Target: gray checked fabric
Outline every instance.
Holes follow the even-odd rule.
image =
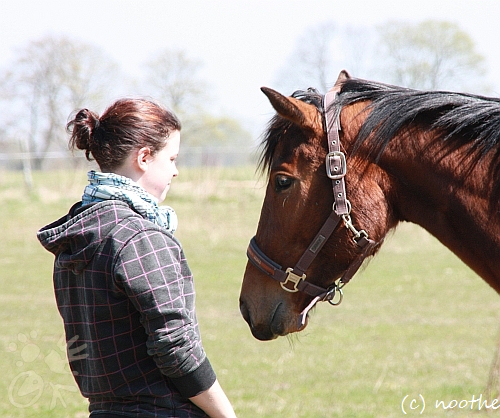
[[[89,398],[89,411],[113,411],[127,413],[131,416],[205,416],[203,412],[186,399],[210,388],[216,377],[203,349],[195,312],[195,295],[192,275],[179,242],[163,228],[143,218],[122,201],[108,200],[88,206],[78,213],[76,205],[68,215],[40,230],[38,237],[43,246],[55,255],[54,274],[54,285],[57,304],[64,323],[71,370],[83,396]]]

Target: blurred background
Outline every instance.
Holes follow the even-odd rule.
[[[233,165],[250,163],[255,145],[273,112],[259,88],[266,85],[289,95],[295,90],[314,87],[324,93],[333,85],[340,70],[346,69],[354,76],[420,89],[444,89],[494,95],[500,90],[500,52],[496,44],[499,30],[500,2],[493,0],[419,0],[342,1],[326,0],[270,0],[239,1],[223,0],[88,0],[83,3],[69,0],[3,0],[0,8],[0,168],[35,170],[67,164],[67,136],[63,129],[71,113],[85,106],[99,113],[118,97],[145,96],[161,102],[175,111],[183,122],[183,149],[180,162],[187,165]]]

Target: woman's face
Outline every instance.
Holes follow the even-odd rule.
[[[176,160],[179,152],[180,142],[180,131],[173,131],[168,138],[166,146],[154,155],[150,156],[147,165],[147,169],[141,177],[139,183],[145,190],[158,199],[158,204],[164,200],[169,189],[172,179],[178,175],[178,171],[176,165]]]

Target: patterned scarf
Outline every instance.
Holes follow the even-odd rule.
[[[178,224],[177,216],[175,212],[171,207],[165,206],[159,207],[155,198],[136,183],[129,178],[112,173],[103,173],[92,170],[88,172],[88,179],[90,184],[86,186],[82,199],[82,205],[99,202],[107,200],[120,200],[126,203],[146,219],[164,228],[168,231],[173,234],[177,228]]]

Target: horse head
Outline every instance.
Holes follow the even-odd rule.
[[[329,300],[340,297],[338,279],[347,273],[353,264],[360,264],[363,258],[375,253],[388,230],[394,225],[390,202],[390,180],[384,172],[364,158],[362,151],[349,156],[354,139],[366,115],[366,104],[361,103],[340,109],[336,108],[335,100],[325,108],[323,96],[311,90],[286,97],[271,89],[261,88],[278,114],[271,121],[263,143],[261,167],[268,175],[266,192],[256,233],[249,250],[249,258],[244,275],[240,298],[240,310],[256,339],[267,340],[304,329],[307,324],[307,312],[319,300]],[[331,119],[340,121],[338,128],[339,152],[329,149],[328,114]],[[308,260],[307,272],[288,273],[298,262],[309,248],[314,260]],[[326,220],[333,216],[332,234],[327,237],[319,233]],[[337,194],[342,194],[347,213],[335,215],[335,205],[339,204]],[[280,274],[283,279],[271,280],[269,271],[282,266],[289,271]],[[350,77],[342,71],[333,90],[339,90],[343,82]],[[332,160],[338,160],[340,175],[332,174]],[[362,232],[362,239],[371,243],[364,252],[360,247],[359,239]],[[335,189],[342,182],[345,192]],[[302,287],[313,291],[297,291]]]

